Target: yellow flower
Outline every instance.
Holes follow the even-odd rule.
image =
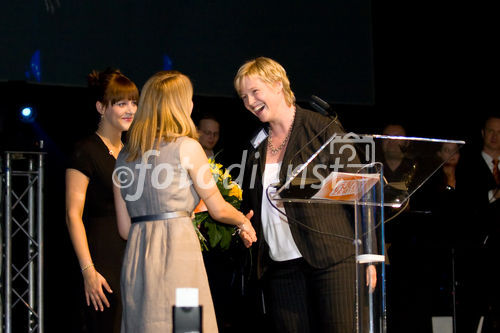
[[[231,180],[231,176],[228,170],[226,168],[224,172],[222,175],[222,180],[227,180],[225,179]]]
[[[209,166],[210,166],[210,170],[216,180],[217,180],[218,176],[222,174],[222,171],[220,170],[220,166],[215,164],[216,163],[210,163]]]
[[[208,250],[212,248],[218,247],[223,250],[229,249],[232,237],[234,234],[234,229],[232,226],[228,226],[218,223],[211,218],[205,210],[197,209],[193,223],[197,232],[202,250]],[[220,189],[224,199],[236,208],[239,208],[242,200],[242,190],[236,182],[232,181],[231,176],[227,169],[224,169],[223,165],[216,163],[213,159],[209,159],[210,170],[216,183],[218,188]],[[204,238],[206,234],[208,237]]]
[[[232,183],[232,186],[230,190],[228,195],[230,196],[234,196],[239,199],[237,200],[242,200],[242,191],[238,184],[234,183]]]

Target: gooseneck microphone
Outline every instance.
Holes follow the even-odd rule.
[[[309,103],[313,109],[324,116],[331,116],[333,112],[333,111],[330,105],[325,101],[318,97],[314,95],[311,95],[311,99]]]

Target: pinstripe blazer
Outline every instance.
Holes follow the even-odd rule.
[[[353,229],[351,206],[336,204],[325,204],[285,203],[285,209],[293,238],[304,259],[312,266],[318,268],[326,268],[336,263],[354,256]],[[280,172],[280,180],[282,184],[287,178],[289,170],[294,170],[299,164],[303,163],[334,133],[343,134],[343,130],[339,122],[334,122],[323,131],[332,120],[319,114],[301,108],[297,105],[294,124],[284,156]],[[257,256],[257,277],[261,278],[269,262],[268,247],[264,239],[261,226],[262,182],[262,177],[266,162],[267,138],[255,148],[250,149],[246,163],[243,184],[243,201],[242,206],[244,213],[253,208],[254,214],[252,222],[259,238],[258,245],[253,248]],[[327,166],[332,166],[337,162],[346,165],[349,156],[342,154],[330,154],[328,146],[313,162],[312,164],[323,163]],[[307,171],[307,175],[311,174],[311,164]],[[323,176],[334,170],[325,170]]]

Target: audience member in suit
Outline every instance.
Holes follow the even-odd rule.
[[[314,151],[334,133],[343,133],[339,122],[302,108],[296,104],[289,80],[283,67],[272,59],[261,57],[245,62],[239,69],[234,80],[235,88],[247,109],[266,125],[253,140],[253,146],[248,154],[243,185],[243,209],[254,209],[254,224],[259,236],[256,259],[256,275],[263,282],[265,306],[271,320],[272,332],[353,332],[355,319],[355,268],[353,238],[353,220],[348,207],[341,205],[302,204],[294,203],[282,205],[277,202],[268,200],[266,193],[269,185],[278,182],[283,182],[290,177],[289,172],[308,159]],[[335,157],[340,157],[340,163],[347,164],[349,155],[324,156],[320,155],[313,163],[334,164]],[[370,288],[375,288],[376,274],[374,266],[369,266],[366,273]],[[276,205],[280,210],[273,208],[272,204]],[[327,173],[331,170],[321,170]]]
[[[467,272],[462,284],[464,297],[463,301],[467,306],[463,313],[464,320],[475,328],[481,316],[484,316],[484,332],[489,331],[499,332],[500,303],[500,295],[496,286],[497,257],[500,252],[500,180],[498,162],[500,155],[500,115],[497,113],[487,118],[482,129],[482,152],[476,152],[468,157],[466,168],[467,178],[467,210],[469,223],[467,229],[467,241],[464,245],[465,249],[460,261],[463,271]]]
[[[198,139],[208,158],[214,158],[217,153],[213,151],[218,142],[220,137],[220,124],[218,120],[212,115],[205,113],[200,118],[197,123],[197,126],[199,137]]]

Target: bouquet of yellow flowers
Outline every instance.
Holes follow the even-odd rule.
[[[204,203],[200,200],[199,204],[195,209],[195,217],[193,223],[199,239],[202,250],[206,250],[218,248],[225,250],[229,249],[231,243],[232,237],[235,233],[235,227],[215,221],[210,216]],[[210,157],[209,162],[211,171],[217,186],[223,198],[235,208],[239,210],[242,200],[242,190],[238,184],[233,181],[229,173],[222,165],[217,163]]]

